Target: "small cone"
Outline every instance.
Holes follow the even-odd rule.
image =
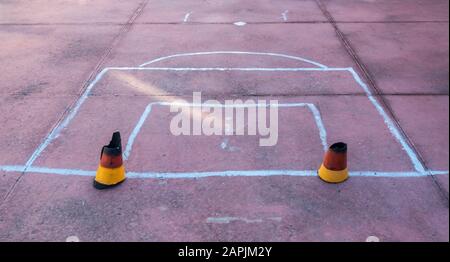
[[[344,181],[348,178],[347,157],[347,144],[340,142],[334,144],[330,146],[329,150],[325,154],[324,159],[322,164],[318,171],[319,177],[326,182],[333,183],[339,183]]]
[[[122,156],[122,152],[120,132],[114,132],[109,145],[103,146],[101,153],[99,166],[97,170],[93,185],[97,189],[103,189],[115,186],[119,184],[125,180],[125,169],[123,163]]]

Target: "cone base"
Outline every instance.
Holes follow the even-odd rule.
[[[93,183],[94,188],[101,190],[110,188],[120,185],[123,181],[124,183],[125,179],[115,184],[109,185],[103,184],[99,182],[97,182],[94,178]]]
[[[125,169],[123,165],[117,168],[106,168],[99,165],[94,182],[94,187],[98,189],[103,189],[107,188],[112,187],[121,183],[125,180]]]
[[[343,182],[348,179],[348,170],[347,168],[343,170],[337,171],[332,170],[328,169],[322,164],[318,171],[318,176],[324,181],[328,183],[339,183]]]

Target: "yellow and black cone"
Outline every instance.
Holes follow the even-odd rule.
[[[319,177],[326,182],[331,183],[337,183],[344,182],[348,178],[347,157],[347,144],[339,142],[330,146],[328,150],[325,154],[323,162],[321,166],[318,171]]]
[[[122,150],[120,132],[114,132],[109,145],[104,145],[101,151],[100,163],[96,173],[96,176],[94,180],[93,185],[96,189],[104,189],[109,188],[115,186],[119,184],[125,180],[125,168],[123,164],[122,154]]]

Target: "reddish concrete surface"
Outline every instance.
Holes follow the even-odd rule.
[[[353,178],[341,185],[326,184],[316,177],[302,178],[275,177],[267,178],[212,178],[193,180],[164,180],[130,179],[114,190],[98,191],[90,187],[91,178],[27,174],[23,179],[14,193],[15,204],[9,206],[7,213],[3,213],[0,225],[0,238],[4,240],[63,241],[69,236],[76,235],[83,241],[234,241],[364,241],[369,235],[376,235],[383,241],[443,241],[448,239],[448,209],[436,193],[433,186],[428,178],[411,179]],[[30,195],[36,196],[33,201],[29,200]]]
[[[386,96],[388,101],[398,119],[401,126],[411,139],[424,160],[427,167],[436,170],[449,170],[449,101],[447,96],[414,96],[410,97],[400,96]],[[449,178],[447,174],[443,176],[436,176],[435,178],[440,187],[448,194],[449,190]]]
[[[437,170],[448,170],[449,166],[449,101],[447,96],[386,96],[387,100],[392,108],[404,131],[408,134],[423,157],[427,166],[432,169]]]
[[[407,23],[383,24],[338,24],[343,31],[374,78],[381,92],[387,94],[443,94],[448,95],[449,91],[449,36],[448,23],[422,23],[414,24]]]
[[[349,22],[401,22],[440,21],[449,22],[449,13],[448,15],[449,2],[445,0],[409,0],[405,1],[401,0],[321,0],[334,17],[336,21]]]
[[[0,96],[0,130],[2,149],[0,152],[0,165],[23,165],[36,148],[43,140],[48,133],[53,127],[69,105],[74,99],[74,97],[33,98],[35,97],[9,95],[11,96]]]
[[[213,25],[209,24],[195,25],[147,25],[137,24],[127,33],[127,37],[120,42],[111,58],[107,62],[107,66],[136,66],[159,57],[181,53],[208,51],[248,51],[281,53],[310,59],[330,67],[345,67],[354,66],[350,57],[346,54],[345,50],[336,37],[332,26],[328,24],[303,24],[251,24],[241,27],[233,25]],[[202,57],[186,59],[180,58],[172,61],[168,60],[159,62],[155,65],[163,67],[173,65],[181,67],[186,66],[226,66],[223,62],[225,58],[218,56],[218,58],[206,58]],[[246,63],[239,65],[251,67],[257,65],[267,65],[275,60],[259,57],[256,61],[251,57],[241,57]],[[295,66],[302,67],[306,64],[283,59],[287,61],[284,67]],[[274,66],[278,66],[281,62],[275,62]]]
[[[357,63],[338,37],[323,8],[327,9],[376,84],[396,119],[427,168],[436,171],[449,171],[448,75],[448,1],[290,1],[181,1],[71,1],[44,1],[9,1],[0,3],[0,143],[0,241],[64,241],[69,236],[78,236],[81,241],[365,241],[368,236],[377,236],[383,241],[449,241],[448,174],[418,177],[352,177],[341,185],[326,184],[316,177],[214,177],[195,179],[129,179],[115,190],[97,191],[92,186],[92,177],[1,171],[10,165],[24,165],[34,151],[77,99],[81,90],[103,68],[110,66],[136,66],[156,58],[181,53],[208,51],[238,51],[271,52],[304,57],[331,67],[357,67]],[[110,71],[97,84],[73,120],[36,160],[33,166],[95,170],[102,145],[108,142],[113,131],[120,129],[124,145],[146,105],[151,102],[182,98],[191,101],[192,91],[204,91],[204,99],[278,99],[280,103],[306,102],[315,104],[322,117],[329,143],[342,140],[349,144],[349,166],[351,171],[414,171],[411,162],[364,93],[347,72],[150,72]],[[148,171],[171,172],[277,169],[315,170],[320,164],[323,152],[316,126],[310,112],[304,108],[280,109],[279,143],[276,147],[258,148],[258,137],[173,137],[168,128],[172,116],[167,107],[155,106],[136,139],[130,159],[124,162],[128,171]],[[211,55],[164,60],[150,65],[161,67],[316,67],[308,63],[274,57],[231,55]],[[249,22],[243,26],[232,25],[237,21]],[[225,151],[220,145],[227,140]]]
[[[0,171],[0,198],[3,199],[4,199],[15,183],[18,178],[19,178],[20,174],[19,172],[6,172]]]
[[[81,0],[75,1],[53,0],[19,0],[17,1],[6,1],[2,2],[2,7],[0,11],[0,23],[11,24],[32,24],[79,23],[123,23],[127,22],[129,18],[143,0],[130,0],[126,1],[114,0],[99,0],[95,1]]]
[[[111,70],[96,85],[92,92],[92,96],[164,96],[171,95],[192,97],[192,93],[201,91],[205,98],[214,97],[227,99],[235,97],[256,96],[294,96],[331,95],[335,94],[344,95],[365,95],[364,91],[355,81],[351,73],[346,71],[314,72],[277,72],[235,71],[231,72],[211,71],[204,72],[200,71],[182,71],[178,72],[170,71],[117,71]],[[218,63],[226,67],[234,66],[234,63]]]
[[[0,73],[0,78],[4,81],[0,90],[0,94],[12,94],[20,96],[39,96],[77,94],[91,73],[95,68],[103,53],[119,30],[120,26],[112,25],[107,27],[97,26],[90,27],[80,26],[56,26],[52,25],[38,26],[0,26],[0,36],[3,40],[0,55],[2,62],[2,69]]]
[[[204,23],[232,23],[240,21],[251,23],[295,22],[300,21],[309,22],[326,21],[317,5],[314,1],[294,0],[285,0],[274,5],[273,1],[269,0],[249,1],[230,0],[226,1],[215,0],[211,1],[186,0],[176,4],[172,1],[150,1],[143,14],[136,22],[139,23]],[[189,15],[185,21],[185,18],[189,12]],[[285,17],[283,20],[283,13],[285,13]]]
[[[441,189],[442,190],[448,194],[449,190],[449,176],[448,174],[446,175],[436,176],[435,178],[438,184]]]
[[[173,136],[169,131],[170,121],[177,113],[170,113],[168,106],[155,106],[135,141],[131,157],[127,163],[130,171],[141,172],[149,171],[170,172],[214,171],[235,170],[293,169],[298,170],[314,170],[320,165],[323,153],[318,130],[310,112],[307,108],[279,108],[279,143],[273,147],[259,147],[258,141],[259,137],[195,136]],[[400,146],[389,133],[381,118],[365,97],[340,96],[331,98],[327,97],[292,97],[288,100],[278,97],[279,103],[313,103],[320,109],[328,137],[328,141],[346,141],[351,149],[349,155],[349,165],[355,171],[412,171],[413,167],[407,156],[402,150]],[[154,97],[150,98],[142,97],[93,97],[89,99],[73,122],[61,135],[36,161],[37,166],[94,170],[97,165],[98,148],[109,139],[112,132],[117,129],[122,130],[124,145],[147,104],[162,98]],[[230,146],[237,148],[233,153],[219,147],[226,138]],[[125,105],[130,109],[116,112],[117,105]],[[352,118],[347,118],[358,109],[361,114],[353,114]],[[74,144],[78,145],[67,152],[67,148]],[[85,137],[88,132],[97,135]],[[192,152],[196,152],[196,157],[192,156]],[[256,99],[265,99],[263,96]],[[277,97],[265,98],[276,99]]]

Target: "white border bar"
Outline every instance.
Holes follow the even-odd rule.
[[[226,171],[194,172],[127,172],[126,174],[128,178],[149,178],[172,179],[191,179],[211,177],[255,177],[278,176],[287,176],[306,177],[317,176],[317,171],[313,170],[230,170]],[[95,176],[96,172],[92,170],[70,169],[39,167],[29,167],[17,165],[13,166],[0,166],[0,171],[9,172],[40,173],[47,174],[66,175],[89,176]],[[383,172],[369,171],[353,171],[349,172],[351,177],[392,177],[396,178],[419,177],[427,176],[427,173],[434,175],[444,175],[449,174],[449,171],[439,171],[429,170],[425,173],[412,171]]]

